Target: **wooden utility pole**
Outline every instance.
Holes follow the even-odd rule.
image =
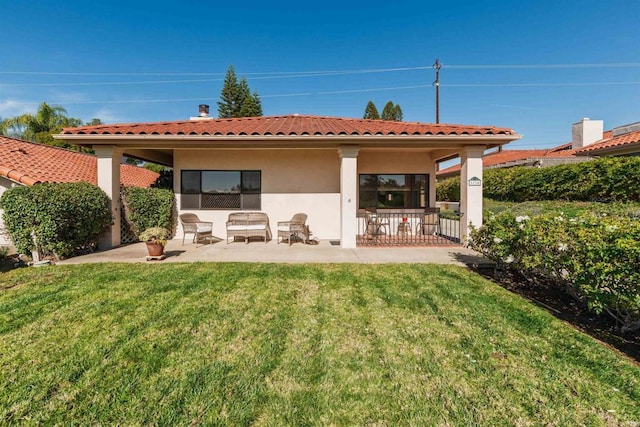
[[[433,65],[436,71],[436,79],[433,84],[435,85],[436,91],[436,117],[435,124],[439,123],[439,82],[440,84],[439,75],[439,71],[441,67],[442,64],[440,63],[438,59],[436,59],[434,64]]]

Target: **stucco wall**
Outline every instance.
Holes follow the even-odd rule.
[[[314,235],[321,239],[338,239],[340,233],[339,212],[340,202],[339,197],[340,185],[339,180],[340,160],[336,150],[175,150],[174,161],[175,190],[179,213],[190,212],[196,213],[200,219],[214,222],[214,236],[226,238],[225,222],[231,211],[205,210],[182,210],[180,204],[180,170],[185,169],[218,170],[261,170],[262,186],[262,211],[269,215],[272,233],[276,235],[276,222],[290,219],[297,212],[308,213],[308,223]],[[178,237],[182,238],[182,228],[178,227]]]
[[[261,170],[262,186],[262,211],[269,215],[272,232],[276,234],[276,222],[290,219],[294,213],[303,212],[308,214],[308,223],[314,236],[323,239],[340,239],[340,158],[336,149],[261,150],[218,150],[176,149],[174,153],[174,188],[179,213],[191,212],[197,214],[200,219],[214,222],[214,235],[221,238],[226,238],[225,222],[231,211],[205,210],[182,210],[180,203],[180,171],[184,169],[207,170]],[[360,151],[358,158],[358,173],[429,173],[431,178],[430,204],[435,206],[435,165],[428,154],[423,152],[412,152],[398,153],[394,151]],[[176,238],[182,238],[182,229],[179,225]]]

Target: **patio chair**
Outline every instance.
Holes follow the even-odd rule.
[[[307,219],[307,214],[303,213],[297,213],[288,221],[281,221],[277,223],[278,235],[278,245],[282,239],[283,242],[286,238],[290,246],[292,242],[292,237],[299,237],[304,240],[308,239],[307,230],[305,223]]]
[[[416,225],[416,235],[420,234],[427,235],[438,235],[440,232],[440,225],[439,208],[425,208],[424,218]]]
[[[205,238],[209,239],[209,243],[212,243],[213,237],[212,232],[214,223],[202,221],[194,214],[186,213],[180,215],[180,219],[183,229],[183,235],[182,244],[183,246],[186,234],[194,234],[192,242],[197,244],[199,238]]]
[[[365,215],[366,225],[365,234],[372,237],[381,235],[385,235],[389,233],[390,227],[390,222],[388,218],[384,218],[379,215],[376,208],[371,207],[369,208],[365,208]]]

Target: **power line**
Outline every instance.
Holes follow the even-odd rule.
[[[320,91],[264,95],[260,95],[260,98],[270,98],[341,94],[375,92],[384,91],[429,88],[434,85],[413,85],[407,86],[356,89],[348,90]],[[630,82],[612,82],[564,83],[518,84],[464,84],[456,85],[440,84],[441,87],[528,87],[559,86],[585,86],[608,85],[640,85],[640,81],[634,81]],[[216,101],[220,98],[213,98],[199,97],[197,98],[175,98],[159,99],[137,100],[120,100],[98,101],[51,101],[52,104],[109,104],[132,103],[150,103],[200,101]],[[26,102],[15,101],[14,105],[39,105],[41,101],[36,102],[24,101]]]
[[[617,68],[640,67],[640,63],[596,63],[574,64],[441,64],[442,68],[461,69],[542,69],[565,68]],[[0,74],[15,75],[49,75],[72,76],[191,76],[222,76],[226,73],[206,73],[202,72],[198,73],[191,72],[187,73],[171,72],[144,72],[140,73],[126,72],[63,72],[41,71],[0,71]],[[381,68],[377,69],[333,70],[298,71],[277,71],[259,72],[239,73],[245,75],[284,75],[291,74],[300,75],[304,74],[363,73],[388,72],[422,70],[431,69],[433,66],[423,65],[425,66],[407,67]]]
[[[453,65],[443,64],[443,67],[455,69],[544,69],[575,68],[615,68],[640,67],[640,63],[590,63],[586,64],[499,64],[489,65],[491,64],[482,65],[478,64],[474,65]]]

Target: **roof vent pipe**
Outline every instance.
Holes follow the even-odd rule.
[[[204,104],[200,104],[199,107],[199,117],[208,117],[209,111],[209,105]]]

